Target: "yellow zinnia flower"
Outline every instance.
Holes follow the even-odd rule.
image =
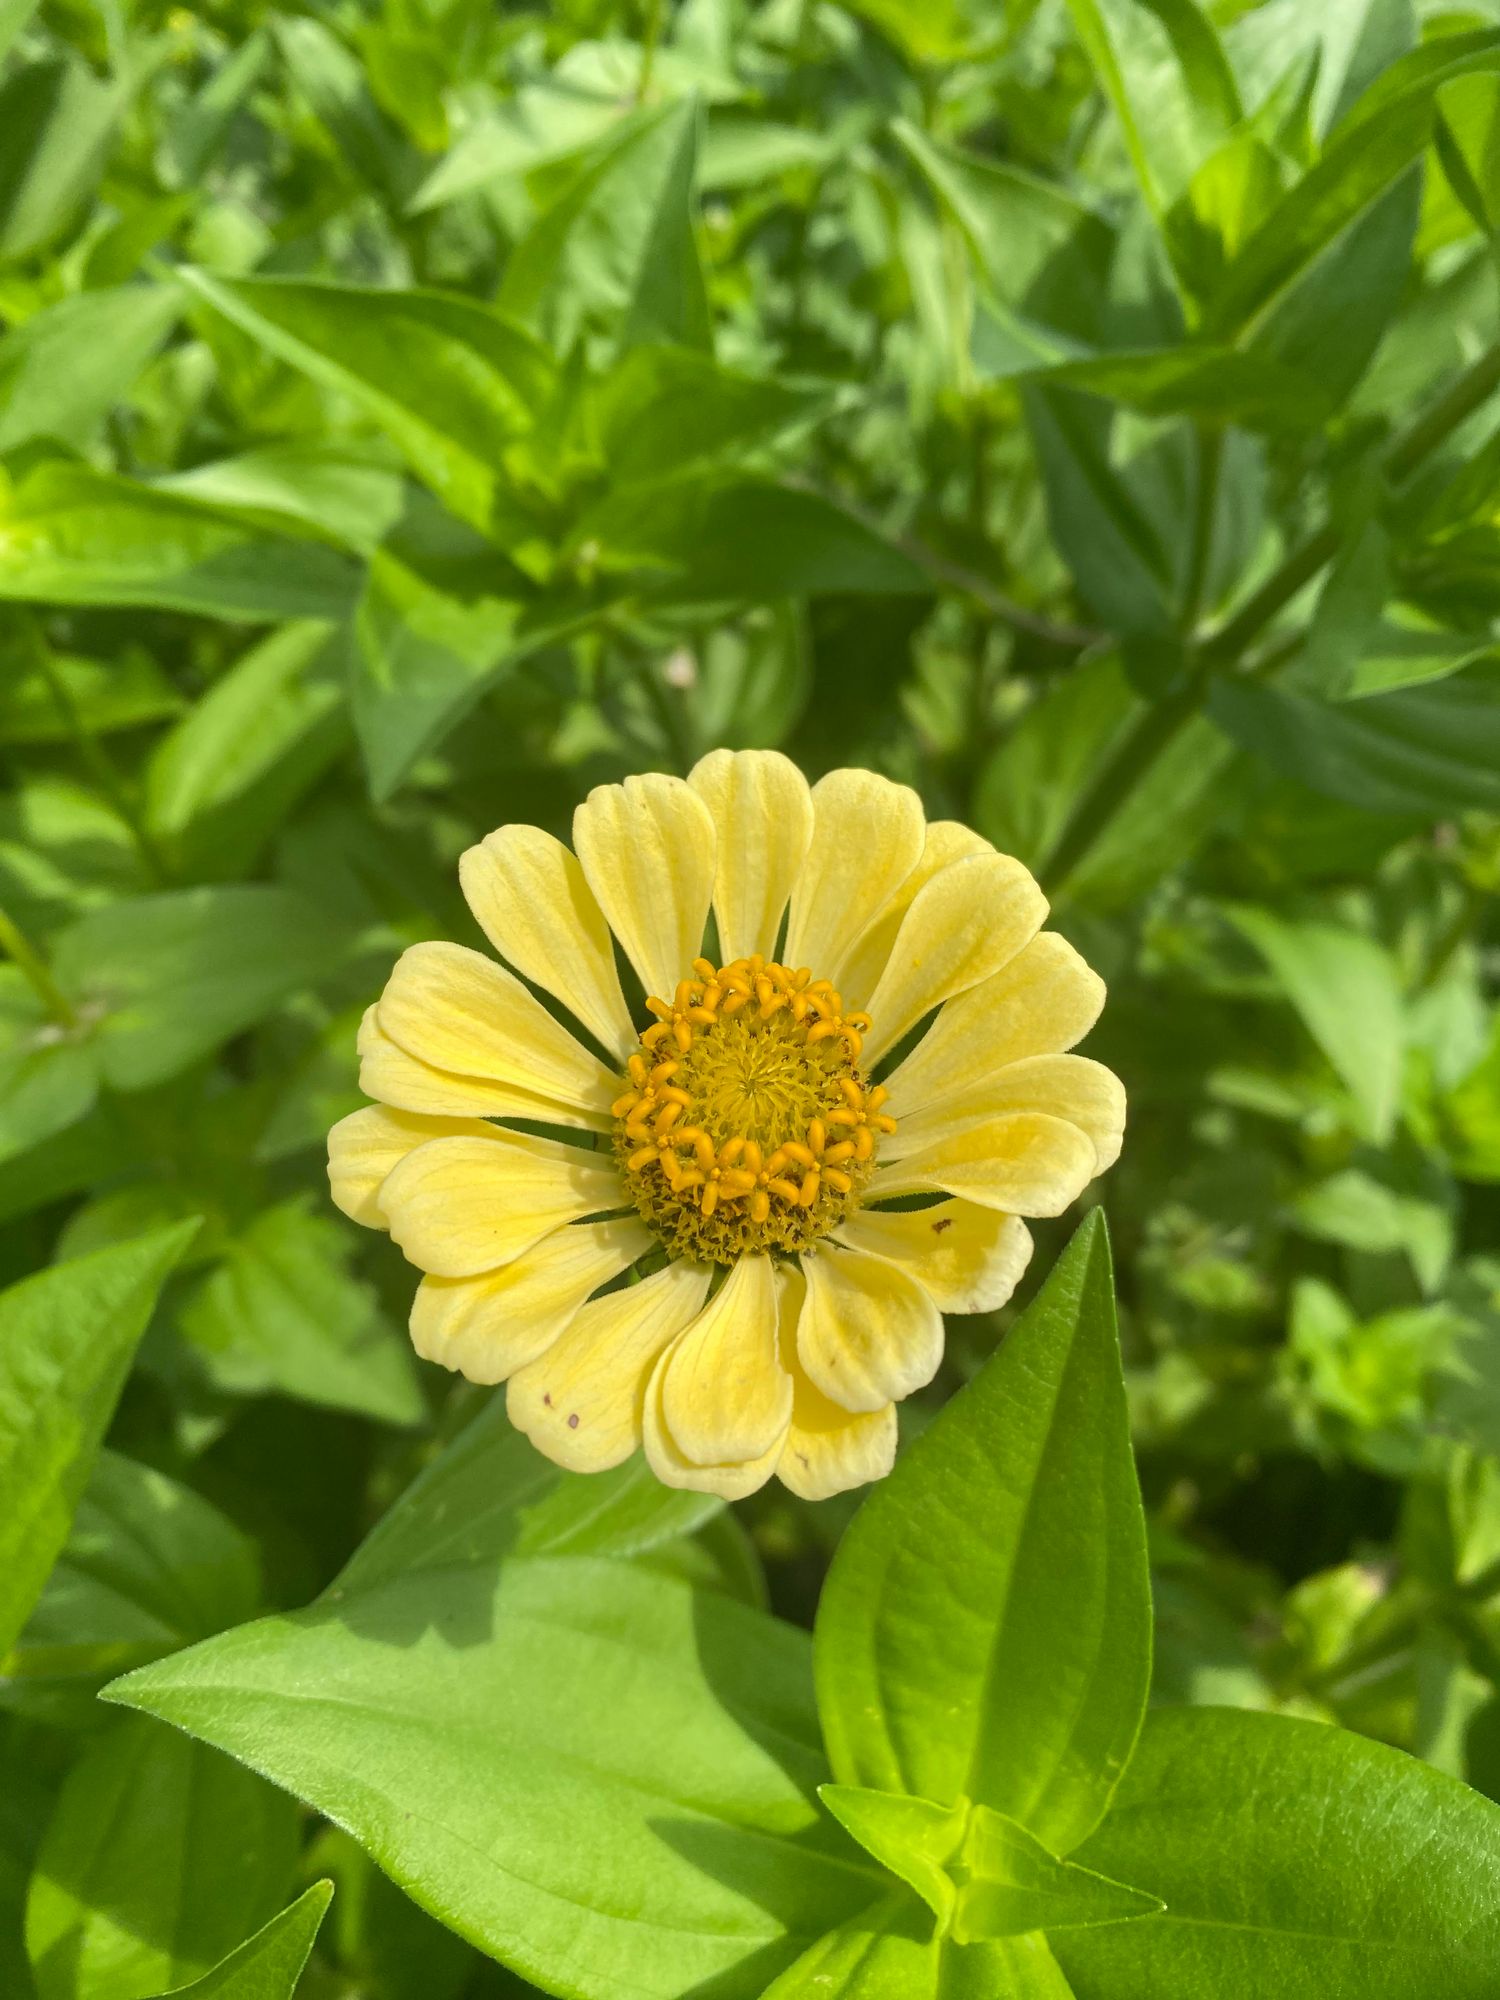
[[[896,1403],[931,1380],[942,1356],[942,1313],[992,1310],[1010,1297],[1032,1249],[1022,1216],[1055,1216],[1119,1154],[1125,1100],[1112,1073],[1067,1051],[1098,1018],[1104,986],[1062,937],[1041,931],[1047,903],[1027,870],[958,823],[926,823],[915,792],[863,770],[836,770],[813,787],[778,753],[714,751],[685,780],[653,774],[594,789],[574,816],[574,850],[533,826],[506,825],[461,857],[460,882],[477,922],[510,968],[458,944],[423,942],[405,952],[360,1030],[361,1087],[378,1102],[335,1125],[328,1146],[333,1199],[357,1222],[387,1230],[423,1275],[410,1322],[416,1350],[480,1383],[506,1381],[510,1419],[557,1464],[584,1472],[615,1466],[641,1445],[664,1482],[739,1498],[775,1475],[813,1499],[883,1476],[896,1452]],[[621,990],[614,939],[649,997],[636,1020]],[[604,1056],[562,1025],[523,980],[554,996]],[[925,1023],[925,1031],[877,1083],[876,1072]],[[577,1129],[577,1141],[537,1135],[533,1126]]]

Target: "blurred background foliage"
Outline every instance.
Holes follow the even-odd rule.
[[[106,1675],[326,1584],[370,1522],[483,1398],[413,1361],[401,1326],[410,1274],[327,1205],[322,1135],[355,1102],[354,1027],[397,951],[423,936],[472,936],[453,866],[464,845],[512,818],[566,830],[585,789],[639,768],[682,770],[711,745],[782,747],[809,771],[869,763],[1029,862],[1112,995],[1091,1049],[1127,1081],[1132,1133],[1109,1182],[1138,1448],[1158,1562],[1158,1695],[1331,1715],[1500,1794],[1500,1024],[1494,894],[1500,879],[1500,5],[1397,0],[849,0],[332,1],[316,6],[0,0],[0,1276],[5,1280],[184,1216],[203,1223],[150,1328],[65,1558],[0,1683],[0,1984],[29,1993],[19,1939],[27,1899],[40,2000],[131,2000],[164,1984],[159,1960],[91,1954],[98,1912],[154,1893],[113,1879],[89,1843],[112,1812],[139,1844],[188,1839],[186,1756],[91,1703]],[[431,2000],[521,1989],[418,1913],[339,1832],[267,1833],[265,1915],[318,1870],[340,1883],[306,1992]],[[742,1507],[712,1559],[730,1586],[807,1622],[846,1507],[805,1508],[778,1490]],[[992,1349],[1001,1322],[959,1320],[926,1414]],[[241,1828],[269,1791],[219,1759],[220,1798],[194,1808]],[[1032,1286],[1063,1236],[1044,1228]]]

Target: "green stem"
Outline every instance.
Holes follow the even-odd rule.
[[[1084,792],[1063,830],[1046,870],[1046,887],[1054,897],[1065,887],[1135,788],[1201,707],[1214,671],[1239,663],[1268,624],[1338,554],[1340,530],[1329,520],[1292,552],[1226,625],[1200,639],[1194,648],[1195,666],[1186,686],[1142,714]],[[1408,482],[1449,436],[1500,388],[1500,347],[1499,343],[1480,356],[1388,448],[1382,464],[1387,482],[1396,488]]]
[[[1191,542],[1180,617],[1181,630],[1190,634],[1197,625],[1207,585],[1213,547],[1224,451],[1224,434],[1219,426],[1202,430],[1199,439],[1198,468]]]
[[[665,0],[647,0],[642,45],[641,63],[636,92],[636,103],[641,104],[646,101],[653,78],[654,66],[662,29],[665,9]]]
[[[49,646],[33,621],[28,621],[27,631],[31,656],[46,684],[78,756],[130,832],[131,838],[148,876],[158,886],[168,879],[164,860],[117,768],[82,716],[57,667]]]
[[[22,930],[4,910],[0,907],[0,948],[16,965],[52,1018],[67,1029],[78,1027],[78,1016],[72,1004],[57,983],[50,969]]]

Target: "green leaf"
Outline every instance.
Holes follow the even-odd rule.
[[[38,1273],[0,1294],[0,1651],[8,1651],[32,1610],[67,1535],[135,1351],[166,1277],[199,1226],[190,1221]]]
[[[1264,318],[1305,269],[1368,211],[1423,153],[1431,135],[1437,91],[1450,80],[1500,66],[1500,32],[1479,31],[1469,34],[1442,36],[1403,57],[1384,71],[1334,131],[1323,154],[1256,228],[1229,268],[1207,307],[1207,331],[1227,337]]]
[[[575,541],[595,541],[613,561],[633,561],[663,573],[646,579],[657,601],[695,603],[734,598],[765,604],[780,598],[829,594],[925,594],[933,587],[925,572],[891,540],[829,498],[789,485],[745,477],[725,484],[690,479],[665,481],[653,486],[621,488],[584,517],[575,531]]]
[[[1076,393],[1037,387],[1023,390],[1023,410],[1040,465],[1052,537],[1089,607],[1112,627],[1125,634],[1165,632],[1170,626],[1171,567],[1157,526],[1109,457],[1109,416]]]
[[[1236,678],[1217,680],[1210,693],[1210,712],[1215,722],[1238,744],[1311,789],[1369,813],[1410,814],[1426,819],[1445,818],[1457,809],[1500,810],[1500,661],[1485,659],[1425,683],[1337,703],[1320,702],[1288,690]]]
[[[816,1657],[820,1712],[838,1782],[916,1795],[945,1805],[967,1797],[1015,1819],[1056,1854],[1067,1854],[1098,1821],[1130,1756],[1150,1681],[1150,1608],[1144,1528],[1129,1441],[1104,1224],[1097,1213],[1084,1223],[1037,1298],[978,1377],[949,1403],[864,1504],[839,1548],[818,1611]]]
[[[1500,79],[1490,74],[1459,78],[1438,91],[1437,151],[1451,186],[1479,227],[1492,236],[1500,226]]]
[[[187,1738],[130,1715],[99,1734],[68,1773],[41,1845],[26,1910],[26,1937],[40,2000],[133,2000],[181,1985],[205,1972],[279,1907],[290,1885],[298,1834],[296,1807],[244,1768]]]
[[[255,1546],[201,1495],[135,1460],[104,1449],[99,1454],[64,1549],[21,1636],[3,1666],[4,1673],[31,1686],[72,1680],[101,1681],[255,1615],[261,1568]]]
[[[17,968],[0,964],[0,1162],[21,1155],[84,1118],[96,1100],[99,1076],[98,1056],[81,1035],[71,1032],[50,1017]]]
[[[323,623],[296,623],[280,629],[244,655],[155,746],[146,772],[145,819],[149,831],[178,874],[217,877],[241,875],[252,869],[264,844],[342,748],[348,736],[342,672],[343,653]]]
[[[911,1897],[885,1902],[829,1933],[763,1995],[763,2000],[998,2000],[1075,2000],[1044,1937],[1036,1934],[961,1945],[931,1937],[931,1919]]]
[[[826,411],[831,394],[829,385],[755,377],[718,367],[709,356],[683,347],[636,346],[598,386],[595,406],[602,450],[612,479],[622,482],[662,479],[710,456],[719,461],[770,441],[779,433]]]
[[[819,1796],[837,1820],[866,1851],[916,1892],[937,1917],[940,1931],[946,1933],[951,1926],[958,1892],[949,1866],[962,1848],[969,1820],[969,1808],[962,1802],[945,1806],[923,1798],[833,1783],[819,1787]]]
[[[818,1745],[805,1635],[724,1598],[617,1560],[515,1557],[499,1567],[432,1570],[335,1591],[311,1610],[241,1628],[114,1683],[109,1698],[156,1714],[234,1753],[348,1828],[418,1904],[532,1981],[590,2000],[639,2000],[709,1989],[750,1999],[823,1930],[873,1901],[879,1884],[816,1803],[815,1786],[828,1774]]]
[[[234,884],[135,897],[90,912],[62,932],[55,941],[54,972],[94,1035],[104,1077],[115,1089],[136,1090],[161,1082],[260,1020],[336,966],[348,941],[328,913],[288,891],[266,885]]]
[[[406,483],[394,448],[379,438],[357,442],[301,440],[263,447],[156,479],[156,489],[251,514],[286,516],[308,531],[332,537],[359,553],[369,553],[398,524],[406,498]]]
[[[605,331],[620,350],[639,343],[664,342],[708,350],[712,344],[708,301],[693,233],[694,183],[698,114],[694,101],[688,100],[635,114],[584,155],[578,170],[513,250],[499,292],[499,305],[539,331],[557,352],[567,351],[584,332]]]
[[[1071,1862],[1057,1859],[1023,1827],[980,1804],[974,1810],[962,1853],[968,1876],[959,1895],[953,1936],[961,1944],[989,1938],[1022,1937],[1034,1933],[1112,1925],[1156,1914],[1163,1906],[1161,1899]]]
[[[1224,347],[1180,347],[1098,355],[1025,370],[1030,380],[1045,386],[1075,390],[1114,401],[1155,417],[1182,416],[1265,429],[1311,427],[1327,407],[1316,385],[1273,358]]]
[[[1359,933],[1318,922],[1284,920],[1265,910],[1240,905],[1227,914],[1271,966],[1278,982],[1315,1041],[1349,1089],[1375,1142],[1386,1144],[1394,1129],[1399,1102],[1405,1023],[1401,989],[1391,957],[1379,943]]]
[[[310,1197],[298,1196],[265,1211],[228,1245],[224,1258],[183,1307],[180,1328],[201,1349],[216,1387],[240,1395],[274,1390],[318,1405],[353,1410],[397,1426],[419,1423],[425,1410],[408,1342],[381,1309],[373,1289],[349,1270],[352,1242],[335,1217],[312,1207]]]
[[[112,406],[124,396],[168,334],[181,311],[181,296],[174,285],[132,284],[74,295],[38,312],[0,339],[0,453],[36,437],[52,438],[79,446],[86,444]]]
[[[604,1474],[568,1475],[541,1456],[509,1422],[501,1393],[418,1476],[371,1530],[339,1577],[342,1589],[365,1588],[427,1571],[497,1564],[508,1556],[638,1556],[693,1533],[721,1513],[722,1503],[710,1496],[661,1487],[640,1457]]]
[[[121,86],[102,82],[70,51],[65,57],[15,67],[0,89],[0,262],[25,257],[45,247],[68,225],[94,188],[103,170],[105,152],[126,96]]]
[[[75,464],[53,462],[8,485],[0,481],[0,600],[79,606],[149,606],[230,619],[339,618],[348,608],[355,578],[353,568],[339,552],[316,542],[275,535],[234,514]]]
[[[176,1989],[170,2000],[292,2000],[333,1893],[333,1884],[325,1880],[314,1883],[294,1902],[190,1986]],[[156,2000],[169,2000],[165,1993]]]
[[[1118,119],[1138,181],[1152,213],[1162,220],[1203,159],[1228,137],[1243,116],[1236,81],[1210,19],[1193,0],[1068,0],[1076,31]]]
[[[523,605],[513,598],[483,594],[461,596],[437,587],[389,547],[375,553],[355,621],[350,703],[373,794],[378,801],[392,796],[421,756],[440,742],[496,680],[528,651],[520,636]]]
[[[1053,1946],[1079,2000],[1159,2000],[1163,1994],[1191,1994],[1195,2000],[1244,2000],[1248,1994],[1275,1994],[1278,2000],[1324,2000],[1341,1991],[1368,2000],[1489,2000],[1500,1943],[1500,1807],[1396,1750],[1325,1725],[1247,1712],[1184,1709],[1153,1711],[1108,1817],[1079,1855],[1088,1865],[1144,1885],[1164,1900],[1166,1911],[1147,1922],[1058,1934]]]
[[[293,18],[272,15],[271,26],[289,73],[349,168],[398,207],[410,188],[418,164],[402,136],[371,97],[362,65],[324,23],[306,16]]]
[[[50,674],[43,671],[34,646],[20,642],[13,648],[0,648],[0,742],[25,744],[66,742],[72,739],[72,724],[55,691],[53,681],[61,686],[67,704],[93,736],[129,729],[179,715],[187,704],[155,659],[143,649],[126,644],[107,660],[55,653],[48,658]]]
[[[481,530],[488,528],[504,483],[503,462],[508,448],[531,424],[551,388],[552,365],[540,345],[516,322],[476,301],[453,294],[421,290],[379,290],[309,280],[225,279],[201,270],[185,270],[180,275],[207,303],[269,351],[324,386],[351,398],[391,438],[416,476],[425,480],[452,511]]]

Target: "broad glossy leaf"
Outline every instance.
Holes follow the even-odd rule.
[[[1130,1450],[1105,1229],[1098,1213],[1084,1223],[1038,1297],[979,1375],[908,1449],[890,1478],[869,1495],[838,1549],[818,1612],[816,1654],[820,1714],[838,1782],[918,1795],[943,1805],[968,1797],[1015,1819],[1056,1854],[1065,1855],[1095,1826],[1129,1757],[1144,1706],[1150,1670],[1150,1608],[1143,1521]]]
[[[356,577],[352,566],[339,552],[321,543],[276,535],[238,515],[80,465],[58,462],[41,465],[20,481],[0,487],[0,600],[76,606],[140,606],[178,610],[227,619],[339,618],[348,610]]]
[[[314,1883],[300,1897],[190,1986],[175,1989],[173,2000],[292,2000],[333,1893],[333,1885],[325,1880]]]
[[[4,1663],[4,1674],[32,1686],[70,1681],[100,1681],[255,1615],[261,1569],[255,1545],[199,1494],[139,1461],[102,1449],[77,1510],[66,1545],[23,1632]]]
[[[1500,1806],[1398,1751],[1322,1724],[1240,1710],[1153,1710],[1107,1819],[1078,1856],[1090,1866],[1141,1884],[1165,1900],[1166,1912],[1143,1923],[1057,1934],[1053,1947],[1078,2000],[1159,2000],[1163,1994],[1191,1994],[1195,2000],[1243,2000],[1249,1994],[1316,2000],[1343,1993],[1373,2000],[1489,2000],[1500,1947]]]
[[[501,1566],[418,1572],[332,1593],[308,1611],[243,1627],[114,1684],[109,1697],[152,1712],[231,1751],[345,1825],[421,1906],[534,1981],[584,2000],[672,2000],[700,1989],[751,2000],[815,1937],[880,1894],[878,1879],[818,1805],[814,1789],[828,1771],[818,1747],[805,1636],[790,1627],[627,1562],[565,1557],[511,1559]]]
[[[693,233],[697,106],[689,100],[637,113],[583,156],[576,172],[512,252],[498,295],[501,306],[541,332],[557,352],[566,351],[584,331],[605,331],[620,349],[642,342],[669,342],[708,350],[712,343],[707,297]]]
[[[0,338],[0,451],[7,451],[33,437],[44,437],[84,445],[112,406],[123,397],[167,335],[181,311],[181,294],[171,285],[133,284],[76,294],[40,311]]]
[[[376,290],[310,280],[226,279],[191,269],[181,276],[203,299],[271,352],[323,385],[350,397],[391,437],[415,474],[427,481],[451,510],[480,529],[488,527],[502,483],[505,449],[530,426],[551,385],[552,366],[542,347],[516,322],[478,302],[458,295],[424,290]]]
[[[916,1892],[938,1920],[940,1931],[950,1929],[958,1892],[950,1867],[962,1847],[970,1816],[966,1804],[940,1805],[928,1799],[833,1783],[820,1787],[820,1797],[837,1820],[866,1851]]]
[[[327,912],[279,887],[236,883],[131,898],[94,910],[67,928],[55,941],[54,968],[59,982],[93,1030],[105,1080],[118,1089],[133,1091],[162,1081],[262,1018],[337,966],[347,940]]]
[[[228,1244],[223,1259],[182,1308],[181,1329],[201,1349],[213,1382],[230,1393],[251,1394],[272,1390],[320,1405],[351,1410],[397,1425],[420,1422],[425,1408],[408,1342],[382,1310],[373,1288],[348,1269],[353,1244],[337,1219],[300,1195],[266,1210]]]
[[[1378,1144],[1389,1141],[1398,1106],[1405,1027],[1401,992],[1392,958],[1378,942],[1359,933],[1328,924],[1285,920],[1263,909],[1239,906],[1229,914],[1269,964],[1278,982],[1326,1057],[1347,1085]]]
[[[968,1876],[959,1893],[954,1934],[959,1943],[1005,1938],[1127,1922],[1156,1914],[1162,1907],[1161,1899],[1071,1861],[1056,1860],[1025,1828],[980,1804],[974,1809],[963,1852]]]
[[[37,1273],[0,1294],[0,1648],[8,1651],[36,1602],[66,1538],[135,1351],[166,1277],[198,1228],[190,1221]]]
[[[234,1761],[142,1717],[127,1716],[99,1734],[68,1773],[41,1845],[27,1905],[26,1934],[40,2000],[136,2000],[188,1982],[211,1967],[280,1906],[290,1886],[297,1845],[296,1806]]]
[[[1488,658],[1421,684],[1335,703],[1320,702],[1285,689],[1237,679],[1220,679],[1211,692],[1209,712],[1237,743],[1314,790],[1370,813],[1409,814],[1432,820],[1466,808],[1492,812],[1500,808],[1500,664]]]

